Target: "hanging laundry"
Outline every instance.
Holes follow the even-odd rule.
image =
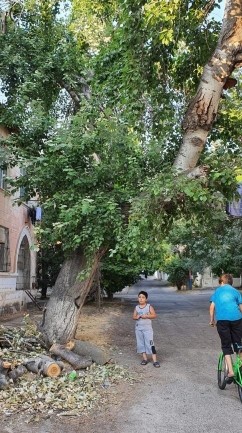
[[[237,191],[239,193],[240,197],[241,198],[236,201],[234,201],[228,204],[226,208],[226,210],[227,214],[228,214],[235,217],[242,217],[242,184],[241,182],[238,186]]]
[[[42,217],[42,210],[40,206],[37,206],[36,209],[36,221],[41,221]]]

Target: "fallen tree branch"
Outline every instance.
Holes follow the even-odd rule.
[[[74,340],[72,340],[74,344],[72,351],[77,354],[83,356],[87,356],[91,357],[92,361],[99,365],[103,365],[109,362],[110,361],[110,357],[106,352],[95,345],[86,341]]]
[[[50,349],[50,353],[59,356],[63,359],[67,361],[76,370],[80,369],[84,369],[88,367],[92,364],[92,360],[91,357],[82,357],[79,355],[66,348],[66,346],[58,344],[53,344]]]

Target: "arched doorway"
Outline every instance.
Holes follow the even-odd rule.
[[[21,243],[19,250],[17,264],[17,274],[16,289],[19,290],[29,290],[30,288],[30,255],[29,244],[27,236],[25,235],[22,240]]]

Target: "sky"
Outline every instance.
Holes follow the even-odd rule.
[[[211,15],[211,17],[215,18],[218,21],[222,21],[223,17],[225,4],[225,0],[222,0],[221,4],[220,2],[220,10],[219,8],[215,8],[214,12]]]

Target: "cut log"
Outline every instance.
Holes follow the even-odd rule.
[[[99,365],[103,365],[109,362],[111,357],[106,352],[90,342],[77,340],[71,340],[74,341],[74,346],[72,350],[75,353],[82,356],[87,356],[91,357],[92,361]]]
[[[9,370],[10,366],[11,368],[11,363],[5,362],[7,361],[0,360],[0,390],[1,390],[5,389],[8,385],[9,382],[8,381],[7,374]]]
[[[61,374],[61,370],[60,366],[56,363],[52,361],[53,362],[44,362],[42,365],[41,373],[45,376],[52,377],[57,377]]]
[[[5,369],[10,369],[12,365],[11,363],[7,361],[3,361],[2,363],[2,367]]]
[[[13,382],[16,382],[18,378],[22,376],[27,372],[27,368],[25,366],[21,365],[18,366],[12,370],[9,371],[8,376],[9,378],[13,380]]]
[[[9,382],[8,381],[7,374],[9,370],[10,366],[11,368],[11,363],[4,361],[0,359],[0,390],[1,390],[5,389],[8,385]]]
[[[27,369],[27,370],[36,374],[40,374],[41,364],[42,366],[42,360],[39,358],[30,358],[32,359],[25,360],[23,364]]]
[[[0,390],[1,390],[5,389],[8,385],[8,381],[6,376],[5,375],[5,374],[0,373]]]
[[[0,359],[0,374],[2,374],[6,376],[6,375],[8,371],[11,367],[11,363],[7,361],[4,361]]]
[[[42,354],[40,354],[39,357],[46,361],[51,361],[51,360],[57,364],[58,364],[58,365],[62,371],[65,367],[65,364],[59,359],[54,359],[46,355]]]
[[[92,364],[92,360],[90,356],[88,357],[81,357],[81,356],[66,348],[66,346],[58,344],[53,344],[50,349],[50,353],[54,353],[53,354],[61,357],[61,358],[65,360],[76,370],[80,369],[84,369],[88,367]]]
[[[26,366],[27,370],[32,372],[36,374],[42,375],[50,377],[58,377],[61,373],[62,368],[61,367],[58,363],[48,356],[42,355],[41,356],[34,358],[29,359],[24,361],[24,366]]]

